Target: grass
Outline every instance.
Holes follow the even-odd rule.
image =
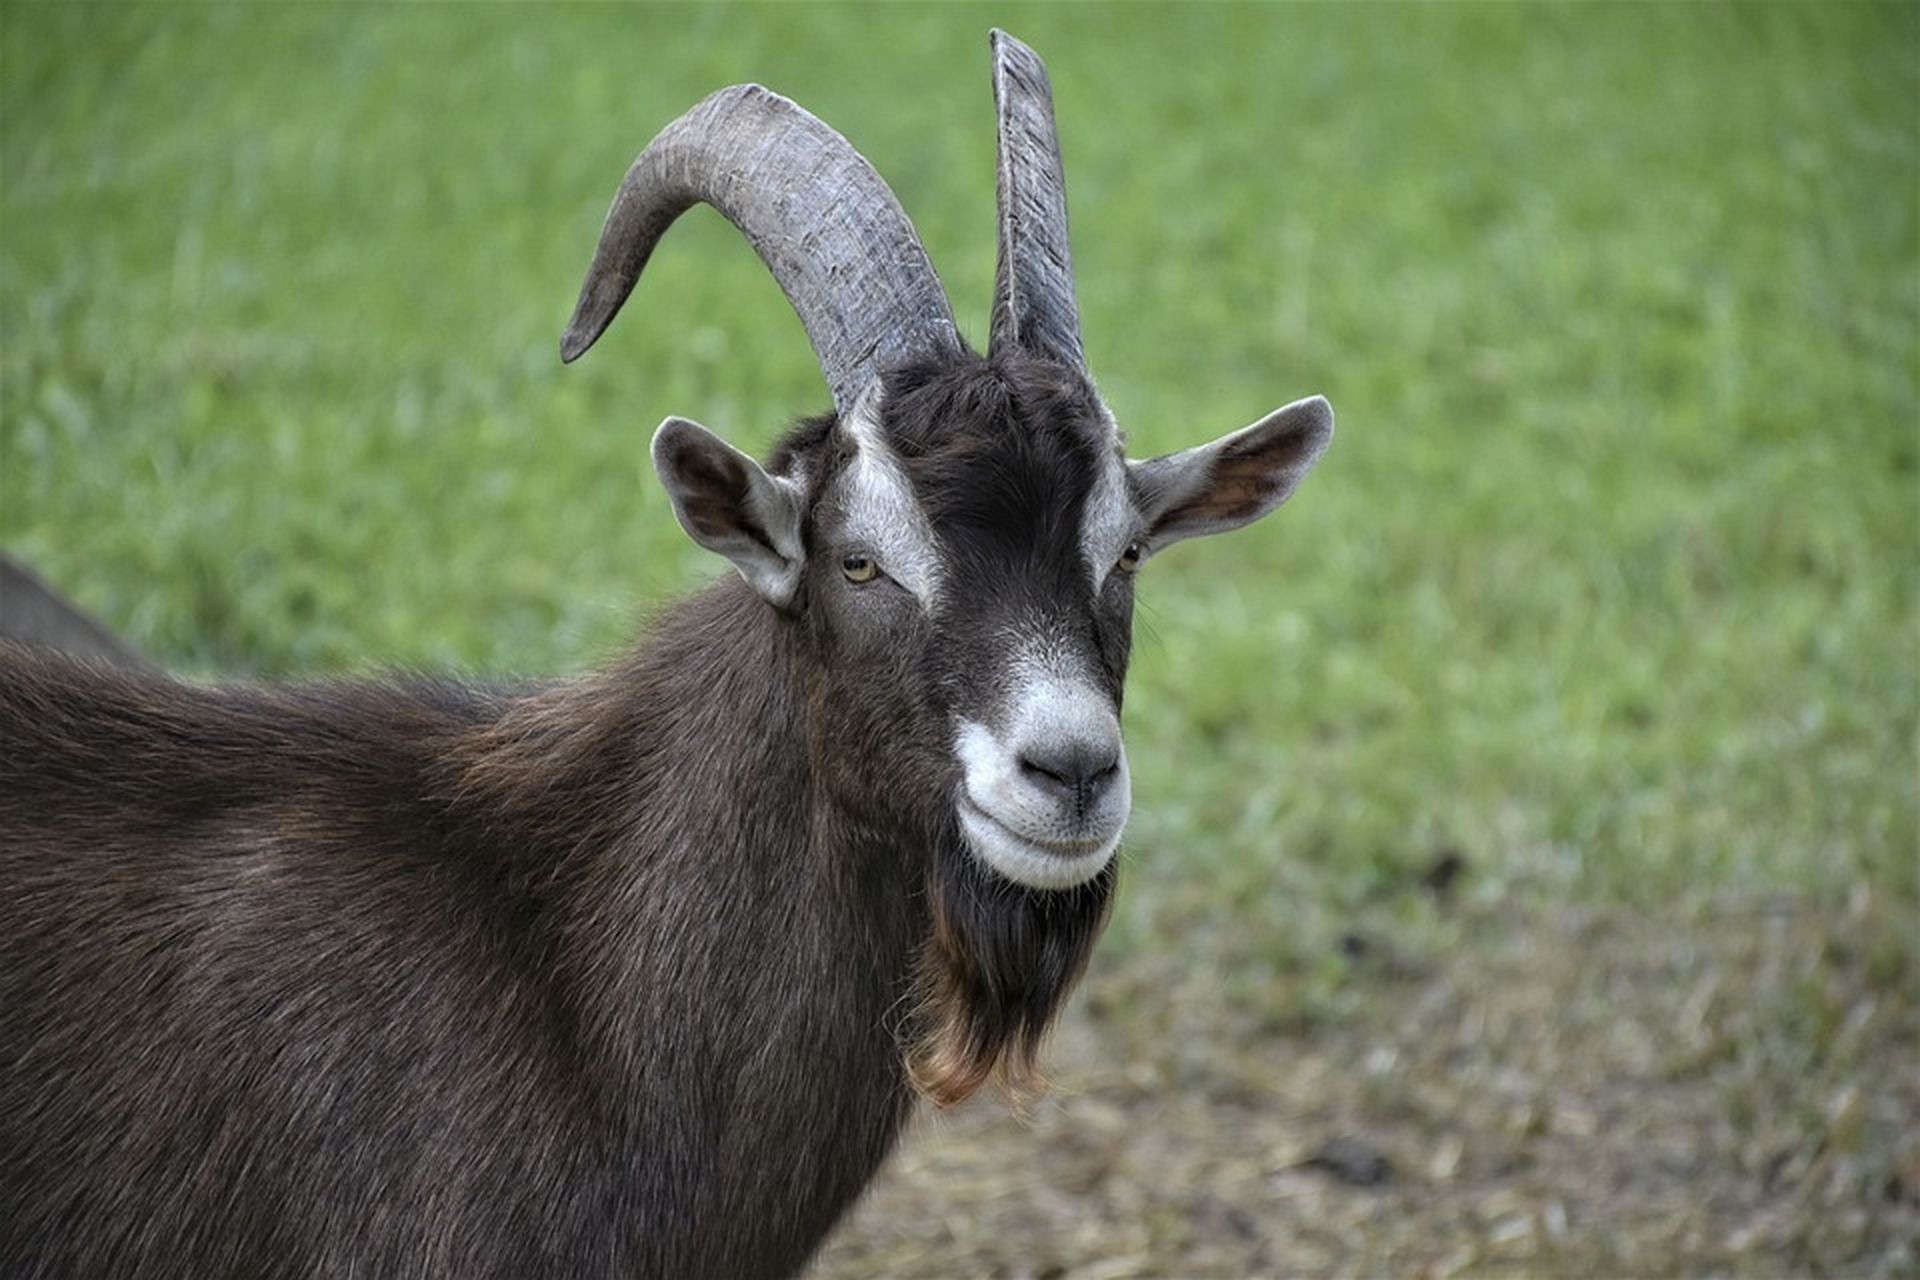
[[[690,413],[753,448],[826,399],[798,326],[751,253],[711,216],[678,225],[605,342],[565,371],[555,346],[613,185],[652,130],[717,85],[760,78],[838,124],[892,181],[941,267],[965,329],[982,339],[992,272],[992,145],[984,30],[1003,23],[1051,59],[1068,161],[1088,353],[1139,453],[1196,443],[1309,391],[1333,399],[1341,435],[1296,502],[1263,527],[1157,560],[1147,578],[1129,710],[1138,810],[1112,954],[1124,973],[1170,951],[1222,975],[1261,1025],[1303,1035],[1396,1006],[1338,946],[1356,928],[1392,936],[1422,964],[1470,960],[1482,938],[1408,886],[1445,850],[1465,858],[1474,911],[1647,913],[1712,938],[1723,898],[1790,899],[1872,960],[1807,981],[1807,1013],[1758,1038],[1774,1103],[1790,1096],[1796,1055],[1822,1057],[1876,992],[1857,1075],[1872,1096],[1911,1041],[1920,836],[1920,16],[1912,6],[353,6],[0,6],[0,539],[165,664],[196,673],[276,675],[417,665],[503,673],[580,669],[625,642],[644,608],[718,571],[680,535],[643,462],[646,433],[668,412]]]

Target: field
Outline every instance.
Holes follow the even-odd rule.
[[[407,666],[505,675],[579,670],[619,648],[652,605],[720,572],[680,534],[644,460],[647,434],[669,412],[695,416],[753,450],[827,398],[798,324],[744,242],[705,212],[675,227],[622,317],[583,362],[561,369],[556,346],[614,185],[655,129],[718,85],[760,79],[836,123],[887,177],[920,228],[969,336],[983,343],[993,271],[993,141],[985,31],[1003,24],[1049,58],[1061,120],[1088,359],[1139,455],[1195,444],[1315,391],[1340,415],[1335,446],[1289,507],[1246,533],[1173,551],[1147,572],[1127,717],[1136,798],[1119,913],[1051,1056],[1056,1091],[1018,1115],[991,1101],[927,1120],[820,1263],[818,1275],[1121,1277],[1359,1274],[1905,1275],[1920,1267],[1920,52],[1920,7],[1849,4],[1609,6],[68,5],[0,4],[0,541],[162,664],[198,676],[321,674]]]

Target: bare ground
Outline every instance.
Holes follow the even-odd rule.
[[[1156,1277],[1550,1275],[1912,1276],[1920,1273],[1920,970],[1911,903],[1878,903],[1864,886],[1846,904],[1720,896],[1648,912],[1555,905],[1442,904],[1425,924],[1388,907],[1337,937],[1326,965],[1303,973],[1260,960],[1271,940],[1237,938],[1231,929],[1197,930],[1172,954],[1151,943],[1100,960],[1059,1030],[1050,1061],[1056,1089],[1017,1114],[996,1098],[924,1118],[812,1272],[815,1277]]]

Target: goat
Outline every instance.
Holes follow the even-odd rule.
[[[142,657],[91,616],[58,593],[26,565],[0,551],[0,639],[52,649],[109,663],[138,667],[147,665]]]
[[[0,645],[0,1271],[11,1277],[778,1276],[796,1273],[878,1169],[918,1097],[949,1105],[994,1079],[1018,1089],[1104,923],[1131,791],[1119,720],[1137,569],[1167,544],[1248,524],[1285,500],[1330,439],[1331,410],[1316,396],[1197,449],[1132,463],[1083,366],[1050,85],[1033,51],[994,32],[1000,253],[987,354],[967,349],[915,231],[881,179],[842,137],[789,101],[752,84],[720,91],[665,128],[636,159],[613,203],[561,350],[570,362],[601,336],[673,218],[697,201],[714,206],[754,244],[806,326],[835,405],[785,434],[764,466],[691,420],[668,418],[651,451],[679,523],[737,571],[662,613],[636,648],[598,674],[524,690],[420,680],[276,687],[206,686]]]

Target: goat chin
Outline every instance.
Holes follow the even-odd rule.
[[[1092,839],[1045,840],[1024,834],[963,794],[955,803],[962,833],[972,852],[992,870],[1017,885],[1037,891],[1058,891],[1078,887],[1100,874],[1111,861],[1118,848],[1122,829],[1116,827]]]

